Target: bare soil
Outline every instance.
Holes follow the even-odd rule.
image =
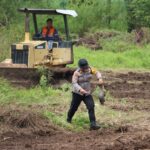
[[[79,40],[76,44],[77,46],[80,45],[84,46],[92,50],[99,50],[103,49],[103,48],[100,42],[101,39],[106,39],[114,37],[118,35],[118,33],[111,31],[113,32],[97,32],[93,34],[93,33],[91,34],[87,33],[89,34],[82,35],[79,39]]]
[[[95,150],[139,150],[143,149],[147,150],[150,149],[150,116],[146,121],[139,120],[134,124],[127,125],[127,124],[120,125],[114,128],[113,127],[107,128],[102,128],[97,131],[92,131],[74,132],[63,129],[54,125],[46,118],[42,116],[39,112],[39,107],[32,109],[23,107],[19,107],[14,105],[14,107],[0,107],[0,150],[63,150],[61,149],[68,150],[90,150],[88,149]],[[110,94],[118,99],[118,101],[123,98],[126,99],[127,105],[122,105],[118,103],[113,105],[109,104],[107,106],[113,109],[125,112],[135,110],[139,111],[142,113],[150,111],[150,72],[122,72],[124,73],[108,71],[102,71],[103,75],[106,82],[106,88],[110,93]]]
[[[127,72],[121,72],[105,71],[101,71],[105,82],[105,87],[108,92],[114,97],[117,98],[136,99],[150,99],[150,72],[131,72],[133,71]],[[29,88],[34,86],[38,84],[40,79],[40,73],[35,69],[25,69],[25,68],[21,70],[15,69],[10,69],[12,68],[6,70],[5,68],[3,69],[1,68],[0,76],[1,76],[8,79],[12,84],[13,85],[17,87],[22,87]],[[71,81],[71,77],[75,69],[68,69],[70,68],[63,69],[62,67],[61,71],[56,68],[53,72],[51,84],[58,89],[63,82],[61,82],[62,80],[67,83]]]
[[[126,72],[122,73],[118,72],[114,72],[110,71],[111,72],[105,72],[103,73],[106,81],[106,86],[105,86],[108,91],[109,91],[111,95],[117,98],[135,99],[150,99],[150,72]]]
[[[102,129],[98,131],[89,131],[82,133],[63,132],[63,131],[59,132],[59,129],[53,131],[53,132],[46,134],[26,134],[28,133],[23,134],[23,133],[18,135],[16,132],[8,132],[2,135],[0,139],[0,149],[3,150],[5,149],[10,150],[22,150],[26,149],[35,150],[49,150],[60,149],[77,150],[75,149],[86,150],[93,149],[97,150],[99,149],[110,150],[117,149],[115,150],[130,149],[150,149],[150,131],[146,129],[142,129],[142,130],[126,127],[120,127],[116,130],[108,130]],[[52,130],[50,127],[49,130]]]

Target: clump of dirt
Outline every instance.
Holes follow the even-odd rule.
[[[120,133],[124,133],[129,131],[130,126],[126,125],[122,126],[119,126],[116,130],[116,132]]]
[[[150,135],[146,133],[143,133],[142,135],[139,133],[130,133],[132,134],[127,134],[123,136],[121,136],[115,140],[113,145],[111,146],[109,146],[108,150],[117,149],[117,150],[128,149],[132,149],[136,150],[143,149],[149,149],[150,147]]]
[[[92,36],[88,36],[90,37],[84,37],[80,38],[78,42],[77,41],[77,45],[81,45],[91,49],[93,50],[97,50],[102,49],[102,47],[98,41]]]
[[[79,41],[75,44],[78,45],[82,45],[87,47],[93,50],[98,50],[103,49],[102,45],[100,43],[100,39],[104,39],[111,38],[119,34],[116,32],[110,31],[112,32],[98,32],[91,34],[86,34],[79,38]]]
[[[124,111],[124,112],[129,111],[133,109],[133,106],[121,105],[115,104],[117,105],[111,105],[110,107],[115,110]]]
[[[4,135],[11,132],[13,134],[22,135],[41,135],[39,136],[51,135],[56,134],[59,129],[50,123],[48,119],[43,116],[39,113],[28,109],[20,109],[22,108],[16,109],[18,108],[8,110],[8,109],[5,108],[5,110],[1,110],[0,113],[0,135]]]

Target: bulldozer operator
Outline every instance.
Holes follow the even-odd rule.
[[[52,43],[55,41],[59,41],[59,37],[58,32],[53,26],[53,20],[50,18],[48,18],[46,22],[48,24],[42,28],[42,37],[46,40],[48,41],[48,47],[51,48],[52,48]]]
[[[100,85],[103,85],[103,81],[102,76],[100,72],[96,70],[91,68],[89,65],[87,60],[85,59],[81,59],[78,61],[78,65],[79,67],[74,73],[72,79],[73,90],[72,93],[72,99],[69,111],[68,110],[67,121],[69,123],[71,123],[73,117],[79,106],[82,101],[84,102],[88,110],[89,117],[90,123],[90,129],[92,130],[96,130],[100,128],[100,125],[97,124],[95,115],[94,104],[93,98],[91,94],[92,92],[91,85],[90,81],[91,81],[93,75],[95,75],[98,81],[99,86]]]

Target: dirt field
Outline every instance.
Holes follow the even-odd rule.
[[[75,149],[84,150],[100,150],[98,149],[107,150],[125,150],[129,149],[133,150],[150,149],[150,114],[148,117],[144,117],[138,120],[136,120],[134,124],[130,123],[126,124],[121,124],[116,127],[103,128],[98,131],[90,131],[88,130],[81,133],[69,131],[55,126],[46,119],[36,112],[39,108],[34,108],[34,110],[17,107],[16,106],[12,109],[13,108],[9,106],[5,108],[3,107],[0,108],[0,150],[62,150],[60,149],[69,150],[77,150]],[[117,72],[105,71],[103,75],[106,81],[106,88],[110,93],[113,96],[117,99],[124,98],[127,100],[127,104],[125,106],[118,103],[114,104],[115,103],[106,102],[106,106],[113,110],[117,110],[121,112],[137,111],[146,115],[150,113],[150,72],[127,72],[121,73]]]
[[[24,149],[33,150],[52,150],[59,149],[57,150],[63,149],[74,150],[78,149],[83,150],[90,150],[88,149],[97,150],[101,149],[104,150],[112,150],[133,149],[137,150],[144,149],[150,149],[150,118],[145,122],[139,122],[139,124],[130,126],[121,126],[115,129],[102,129],[98,131],[87,131],[82,133],[78,133],[66,131],[55,126],[51,124],[43,118],[39,116],[32,113],[29,113],[25,115],[21,115],[21,118],[14,118],[13,116],[16,112],[6,113],[2,113],[6,117],[3,121],[4,124],[1,123],[1,128],[0,145],[0,150],[26,150]],[[1,116],[1,121],[2,123],[2,115]]]
[[[105,131],[106,132],[99,131],[97,132],[93,131],[91,132],[84,133],[79,134],[71,133],[58,133],[54,135],[48,136],[18,136],[14,138],[12,136],[10,137],[5,138],[5,140],[1,141],[0,148],[2,150],[6,149],[9,150],[22,150],[26,149],[33,150],[31,149],[38,150],[55,150],[55,149],[59,150],[63,149],[63,150],[67,149],[68,150],[77,150],[75,149],[88,150],[90,149],[95,150],[104,149],[111,150],[134,149],[136,150],[141,149],[149,149],[150,147],[150,135],[145,131],[135,131],[136,133],[132,132],[128,133],[113,133]]]
[[[148,72],[128,72],[122,73],[104,72],[104,76],[106,77],[106,89],[108,89],[113,96],[119,98],[125,98],[142,99],[150,99],[150,73]]]

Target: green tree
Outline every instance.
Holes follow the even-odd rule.
[[[130,31],[138,26],[150,27],[150,0],[125,0],[126,6],[128,13],[128,17],[127,15],[128,21],[128,31]]]
[[[111,0],[107,0],[107,23],[108,27],[110,27],[111,21]]]
[[[14,1],[10,0],[11,1],[7,0],[0,0],[0,13],[1,11],[0,16],[0,26],[4,26],[9,25],[12,21],[13,20],[15,19],[16,13],[16,9],[19,3],[19,0],[12,0]]]

